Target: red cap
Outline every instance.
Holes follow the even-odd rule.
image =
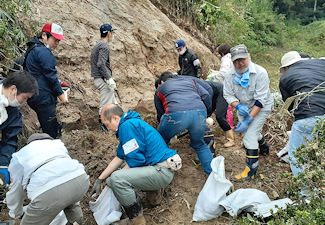
[[[54,23],[47,23],[43,26],[42,30],[43,32],[47,32],[51,33],[52,36],[59,40],[66,40],[63,35],[63,29],[58,25]]]

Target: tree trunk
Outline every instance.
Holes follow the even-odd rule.
[[[316,21],[316,15],[315,15],[317,7],[317,0],[315,0],[314,3],[314,16],[313,20]]]

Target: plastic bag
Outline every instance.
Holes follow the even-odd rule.
[[[106,185],[105,187],[95,202],[90,201],[89,203],[91,211],[93,212],[93,215],[98,225],[108,225],[114,222],[119,221],[121,216],[122,216],[121,207],[120,203],[118,201],[114,195],[114,194],[111,188],[110,188]]]
[[[54,218],[50,224],[51,225],[66,225],[66,224],[68,221],[65,215],[64,211],[60,211],[60,213]]]
[[[220,200],[219,204],[222,205],[231,216],[236,216],[238,215],[244,210],[248,212],[255,212],[256,210],[256,205],[261,204],[267,204],[271,203],[271,201],[267,195],[266,193],[256,189],[239,189],[232,193],[221,201]]]
[[[224,208],[218,204],[221,200],[225,198],[228,191],[233,185],[230,181],[226,179],[225,174],[224,157],[218,156],[212,160],[211,165],[212,171],[207,180],[203,188],[198,197],[195,207],[193,217],[193,221],[206,221],[215,218],[219,216],[224,212]]]

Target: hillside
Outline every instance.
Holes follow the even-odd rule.
[[[177,59],[178,55],[173,49],[173,42],[178,39],[184,39],[189,47],[197,53],[203,66],[203,73],[206,74],[209,68],[216,68],[219,62],[216,56],[204,45],[188,33],[177,26],[163,13],[148,0],[87,0],[73,1],[58,0],[38,1],[32,1],[33,19],[39,23],[39,29],[47,22],[53,22],[62,26],[67,41],[62,41],[54,53],[58,60],[58,74],[60,79],[72,85],[68,105],[59,105],[59,116],[65,124],[62,140],[68,148],[71,156],[84,164],[91,181],[91,187],[95,180],[113,157],[118,142],[113,133],[105,134],[99,130],[98,117],[99,95],[93,84],[93,80],[90,76],[90,51],[99,38],[99,26],[104,23],[109,23],[117,28],[114,41],[110,44],[111,50],[111,62],[113,73],[122,101],[122,109],[135,109],[140,112],[145,120],[156,128],[157,124],[153,105],[154,83],[156,77],[165,71],[175,72],[178,68]],[[189,147],[189,138],[185,136],[180,142],[170,147],[178,151],[183,160],[183,168],[176,173],[172,184],[164,189],[162,196],[162,204],[154,208],[148,207],[143,211],[149,225],[160,224],[165,225],[178,224],[190,224],[192,217],[197,197],[203,186],[207,177],[204,173],[193,149]],[[266,157],[261,157],[259,172],[263,175],[254,181],[234,184],[235,188],[256,188],[267,192],[271,200],[286,197],[285,188],[287,180],[279,176],[290,170],[289,165],[279,162],[275,153],[283,147],[285,139],[282,134],[276,135],[267,131],[271,146],[271,155]],[[227,178],[238,173],[244,168],[245,153],[239,140],[235,147],[226,150],[222,147],[225,140],[224,135],[218,125],[213,125],[213,129],[217,143],[217,152],[225,157]],[[39,130],[35,114],[26,105],[23,109],[25,129],[25,134]],[[81,203],[84,211],[86,220],[85,224],[96,224],[92,216],[88,203],[92,199],[88,194]],[[227,224],[234,223],[234,219],[225,214],[213,221],[193,223],[196,224]],[[9,218],[6,209],[0,213],[0,219]],[[140,99],[145,107],[136,107]],[[267,129],[275,124],[270,123],[264,128]],[[242,140],[238,134],[235,139]]]

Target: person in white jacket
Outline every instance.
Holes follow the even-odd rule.
[[[89,187],[89,177],[84,170],[84,166],[77,161],[69,156],[68,151],[61,140],[55,139],[44,133],[35,133],[28,138],[27,145],[17,152],[12,155],[12,159],[8,168],[12,181],[10,190],[6,196],[7,205],[9,209],[9,215],[13,218],[22,218],[20,225],[29,225],[33,224],[42,225],[48,225],[57,215],[63,209],[69,223],[74,224],[82,224],[83,214],[79,202],[87,192]],[[30,201],[24,213],[23,206],[26,195]]]

